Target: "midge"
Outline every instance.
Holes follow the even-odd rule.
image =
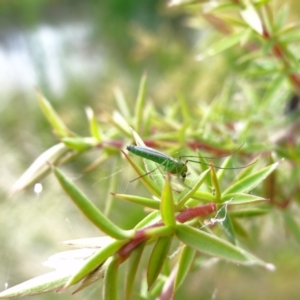
[[[178,176],[182,178],[183,183],[187,175],[188,170],[187,165],[188,162],[192,162],[204,164],[210,166],[210,164],[206,164],[198,161],[187,159],[185,162],[181,161],[181,158],[186,157],[197,157],[195,156],[182,156],[176,159],[154,149],[149,147],[143,146],[137,146],[131,145],[126,147],[127,150],[132,153],[143,158],[150,160],[163,166],[165,171]],[[213,165],[214,168],[221,169],[240,169],[244,168],[248,166],[232,168],[226,168],[218,167]],[[226,155],[225,156],[231,155],[239,150],[243,145],[243,144],[236,150]],[[139,177],[139,178],[148,175],[157,169],[153,169],[155,170],[150,171]],[[139,179],[137,178],[131,181]],[[223,156],[219,156],[220,157],[225,157]]]

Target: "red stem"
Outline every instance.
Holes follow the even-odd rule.
[[[149,238],[147,234],[147,229],[164,226],[164,222],[158,222],[154,224],[141,229],[137,231],[134,238],[120,249],[118,252],[119,257],[122,262],[128,258],[130,254],[140,243]],[[205,217],[212,213],[212,212],[216,211],[217,207],[215,203],[209,203],[204,205],[195,207],[189,208],[183,211],[176,216],[176,221],[181,222],[179,223],[184,223],[194,218],[199,217]]]

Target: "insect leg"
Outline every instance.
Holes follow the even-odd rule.
[[[131,182],[133,182],[139,179],[152,173],[157,170],[160,166],[157,166],[156,168],[148,172],[147,172],[144,174],[130,181]]]

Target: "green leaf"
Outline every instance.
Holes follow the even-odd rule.
[[[256,165],[256,163],[258,160],[258,158],[255,158],[251,160],[247,167],[241,170],[238,174],[235,179],[235,181],[238,181],[251,174]],[[252,147],[251,151],[265,151],[265,149],[266,148],[257,150],[254,148],[256,147],[252,145]],[[271,151],[273,150],[268,150]]]
[[[150,289],[158,276],[161,270],[164,263],[167,258],[173,237],[172,235],[170,236],[162,237],[158,239],[152,251],[149,261],[147,271],[147,277],[148,289]]]
[[[164,179],[162,175],[161,168],[160,170],[159,165],[152,161],[147,159],[143,159],[144,164],[147,172],[152,172],[149,175],[152,179],[154,182],[154,186],[158,188],[161,191],[164,185]],[[137,132],[132,129],[132,133],[135,141],[138,146],[146,146],[141,138],[138,134]]]
[[[203,54],[205,55],[200,55],[196,58],[198,58],[198,60],[202,60],[206,58],[207,57],[213,56],[226,50],[240,43],[241,40],[245,34],[248,34],[248,30],[246,29],[244,30],[242,30],[235,33],[230,36],[224,38],[219,41],[209,48],[206,53]]]
[[[287,25],[279,34],[279,38],[281,43],[285,43],[288,45],[295,42],[298,42],[300,39],[299,24],[289,24],[291,25]]]
[[[264,76],[272,75],[277,74],[281,72],[277,67],[273,67],[275,68],[257,69],[259,68],[251,69],[247,70],[244,74],[245,74],[245,77],[249,77],[260,78]],[[278,88],[274,85],[272,88],[271,86],[272,90],[273,96],[277,96],[276,93],[276,88]],[[267,99],[272,100],[272,94],[271,93],[269,97],[269,94]],[[267,107],[266,103],[264,103],[260,101],[261,102],[260,104],[265,106],[266,107]],[[282,90],[282,88],[277,90],[278,91]],[[282,79],[285,79],[283,76]],[[270,103],[269,101],[268,105]],[[284,83],[283,81],[282,84]]]
[[[73,150],[81,152],[84,151],[88,150],[97,146],[98,145],[98,141],[94,138],[88,137],[85,138],[81,137],[66,137],[61,139],[61,141],[69,148]]]
[[[167,179],[163,188],[162,192],[160,209],[161,213],[162,219],[165,225],[173,227],[175,227],[176,222],[175,220],[175,216],[174,203],[172,189],[170,181],[171,179],[169,174],[168,173]]]
[[[267,207],[265,208],[241,208],[229,211],[230,215],[230,216],[238,218],[253,217],[263,215],[268,213],[271,211],[271,207]]]
[[[249,234],[247,230],[247,229],[244,228],[245,224],[244,225],[243,219],[240,223],[237,219],[238,218],[231,218],[231,222],[233,226],[236,236],[243,237],[241,238],[247,239],[249,238]]]
[[[141,79],[140,83],[139,90],[136,102],[135,119],[135,128],[136,130],[140,130],[143,127],[142,124],[144,110],[146,97],[145,98],[146,92],[146,86],[147,78],[146,74],[144,74]]]
[[[150,136],[152,135],[153,123],[154,118],[155,120],[156,114],[155,109],[153,103],[151,102],[146,102],[145,108],[144,109],[147,113],[148,114],[144,115],[143,126],[143,130],[144,136]]]
[[[282,6],[276,17],[275,24],[274,23],[276,29],[275,30],[276,34],[287,22],[287,17],[289,13],[289,6],[290,5],[286,4]]]
[[[116,87],[115,89],[114,87],[114,93],[117,105],[122,115],[128,120],[132,118],[128,104],[120,88]]]
[[[111,193],[113,196],[118,198],[124,200],[147,207],[158,210],[160,207],[160,201],[144,197],[137,196],[124,194]]]
[[[189,125],[191,120],[191,116],[190,111],[188,105],[188,103],[184,96],[180,93],[181,92],[177,93],[177,98],[179,102],[180,106],[180,110],[183,120],[183,124],[187,124]]]
[[[235,245],[236,243],[235,233],[234,230],[233,226],[231,222],[230,216],[228,213],[227,209],[227,205],[225,205],[219,209],[218,212],[218,219],[219,219],[223,220],[220,223],[226,235],[231,243]]]
[[[278,74],[270,83],[266,90],[266,91],[261,100],[261,104],[268,108],[268,107],[274,103],[275,99],[276,99],[280,100],[282,97],[281,91],[283,90],[286,83],[287,77],[282,71],[276,73],[278,73]]]
[[[59,288],[63,287],[74,271],[75,270],[70,269],[66,270],[61,270],[48,273],[29,280],[0,292],[0,299],[14,298],[18,297],[38,295],[39,294],[48,292],[59,289]]]
[[[109,243],[105,246],[101,248],[86,260],[83,266],[77,270],[67,282],[64,287],[64,289],[77,283],[88,275],[105,262],[108,258],[116,253],[123,246],[129,241],[127,240],[119,241],[113,240],[113,241]]]
[[[86,113],[89,123],[89,127],[91,135],[97,142],[101,142],[103,139],[103,134],[97,121],[94,111],[89,107],[86,108]]]
[[[223,192],[223,197],[226,195],[234,193],[242,193],[247,192],[251,190],[264,180],[270,174],[277,168],[280,162],[277,162],[256,172],[252,174],[247,176],[236,182]]]
[[[225,169],[228,168],[232,160],[232,155],[231,155],[227,157],[226,157],[221,166],[219,166],[223,169],[218,169],[216,175],[217,181],[220,182],[221,182],[222,179],[225,175],[227,170]]]
[[[227,203],[231,206],[232,205],[251,204],[254,204],[261,203],[269,201],[268,199],[264,198],[254,195],[250,194],[238,193],[234,193],[230,194],[227,194],[222,196],[222,202],[230,201]]]
[[[211,166],[210,170],[212,185],[214,189],[215,198],[215,202],[219,203],[221,200],[221,192],[217,176],[214,168],[212,167]]]
[[[259,259],[253,256],[253,255],[238,247],[213,235],[209,234],[205,232],[183,224],[178,224],[176,234],[180,241],[189,246],[199,251],[207,254],[213,256],[219,257],[240,264],[251,265],[255,264],[270,268],[266,263]]]
[[[65,191],[85,216],[97,227],[102,231],[108,235],[114,238],[119,239],[127,239],[133,236],[133,231],[127,231],[120,228],[109,220],[78,188],[68,179],[65,176],[62,172],[57,169],[58,168],[53,167],[54,174]]]
[[[106,264],[106,270],[104,278],[103,299],[108,300],[117,300],[118,298],[118,272],[119,264],[117,259],[112,257],[110,258],[109,258]]]
[[[193,262],[195,256],[196,250],[188,246],[184,245],[181,252],[180,259],[178,264],[178,268],[176,277],[174,285],[175,286],[175,290],[177,290],[187,276]]]
[[[198,152],[199,162],[201,166],[202,172],[200,173],[204,173],[205,171],[210,170],[210,167],[208,163],[205,159],[206,158],[202,157],[200,152]],[[211,176],[206,176],[205,179],[206,185],[210,187],[212,186]]]
[[[172,235],[175,232],[174,227],[170,226],[160,226],[156,227],[153,227],[145,230],[145,235],[149,238],[155,238]]]
[[[261,55],[260,50],[259,52],[257,48],[257,51],[249,52],[249,53],[247,52],[239,56],[236,61],[235,60],[236,65],[241,65],[246,63],[250,63],[256,60],[256,59],[261,57]]]
[[[146,242],[144,242],[134,249],[135,250],[131,253],[130,258],[128,264],[128,271],[126,277],[125,296],[125,300],[130,300],[132,296],[131,295],[133,286],[137,271],[144,249]]]
[[[95,282],[99,280],[102,280],[104,276],[104,267],[101,266],[89,274],[81,281],[79,286],[75,290],[72,294],[78,293],[80,291],[84,289]]]
[[[48,100],[36,89],[39,104],[45,116],[50,124],[54,130],[55,134],[61,137],[73,136],[74,135],[67,127],[56,112]]]
[[[157,197],[160,198],[160,194],[161,194],[157,186],[149,177],[150,176],[142,176],[145,175],[145,171],[136,164],[126,153],[122,151],[122,152],[127,160],[131,165],[136,172],[139,177],[133,180],[139,179],[143,184],[150,192],[151,193]]]
[[[198,201],[205,202],[214,202],[215,200],[215,198],[213,194],[208,192],[201,191],[197,191],[193,194],[192,198]]]
[[[156,223],[161,220],[161,216],[160,211],[153,211],[140,221],[134,228],[136,229],[140,229],[145,227]]]
[[[158,300],[165,283],[165,279],[163,276],[159,276],[155,282],[154,283],[150,291],[148,292],[148,287],[147,283],[146,285],[147,292],[144,298],[140,298],[141,300],[156,299]]]
[[[130,127],[127,121],[118,111],[114,111],[112,117],[111,115],[104,111],[103,110],[103,114],[108,121],[110,123],[116,128],[123,134],[128,137],[131,137],[131,132]]]
[[[114,111],[113,114],[112,120],[114,125],[120,130],[120,132],[130,137],[131,135],[130,127],[128,122],[118,111]]]
[[[202,185],[210,171],[209,169],[208,169],[201,173],[201,174],[197,180],[193,183],[192,184],[192,188],[190,189],[188,188],[183,191],[179,196],[177,200],[178,204],[177,203],[176,211],[181,210],[187,201],[197,193],[197,191],[201,185]],[[214,201],[214,197],[212,197],[209,202]]]

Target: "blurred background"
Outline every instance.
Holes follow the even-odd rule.
[[[218,34],[204,19],[190,18],[187,10],[169,7],[167,1],[147,0],[110,1],[48,0],[1,0],[0,5],[0,78],[1,161],[0,240],[0,290],[49,271],[42,263],[49,256],[68,249],[58,242],[71,239],[98,236],[99,232],[82,216],[68,199],[51,175],[43,181],[43,191],[37,195],[33,189],[10,197],[8,190],[38,155],[57,142],[37,103],[35,88],[39,89],[52,104],[69,127],[83,136],[89,134],[84,109],[89,106],[97,112],[103,110],[112,112],[115,108],[114,92],[121,88],[129,104],[135,102],[141,75],[146,72],[148,79],[147,97],[160,109],[174,103],[177,93],[183,94],[189,106],[207,105],[226,88],[227,81],[237,80],[238,68],[233,63],[237,49],[200,61],[194,59],[215,40]],[[260,237],[261,244],[253,244],[251,250],[257,255],[277,266],[277,271],[272,273],[259,269],[236,266],[227,262],[214,263],[199,271],[194,271],[189,280],[181,289],[176,299],[268,299],[299,299],[299,272],[300,266],[299,245],[285,233],[284,227],[276,222],[276,212],[264,221],[261,232],[259,219],[248,227]],[[104,200],[108,192],[106,174],[113,168],[114,172],[122,172],[126,166],[121,162],[106,163],[95,171],[83,175],[78,171],[86,166],[89,158],[89,157],[70,163],[67,172],[100,208],[104,207]],[[99,299],[100,289],[98,283],[72,297],[68,291],[62,295],[52,294],[36,296],[36,299]],[[133,218],[120,220],[119,225],[129,229],[140,219],[141,209],[123,202],[120,206],[123,215],[125,211]],[[273,104],[280,120],[290,91],[286,83],[277,96],[280,100]],[[289,22],[298,21],[300,12],[299,2],[290,0]],[[119,192],[129,192],[132,187],[128,182],[128,177],[122,177],[115,189]],[[114,218],[122,213],[114,212]],[[265,135],[257,138],[262,142]],[[270,254],[270,244],[274,245]],[[256,138],[257,131],[251,135]]]

